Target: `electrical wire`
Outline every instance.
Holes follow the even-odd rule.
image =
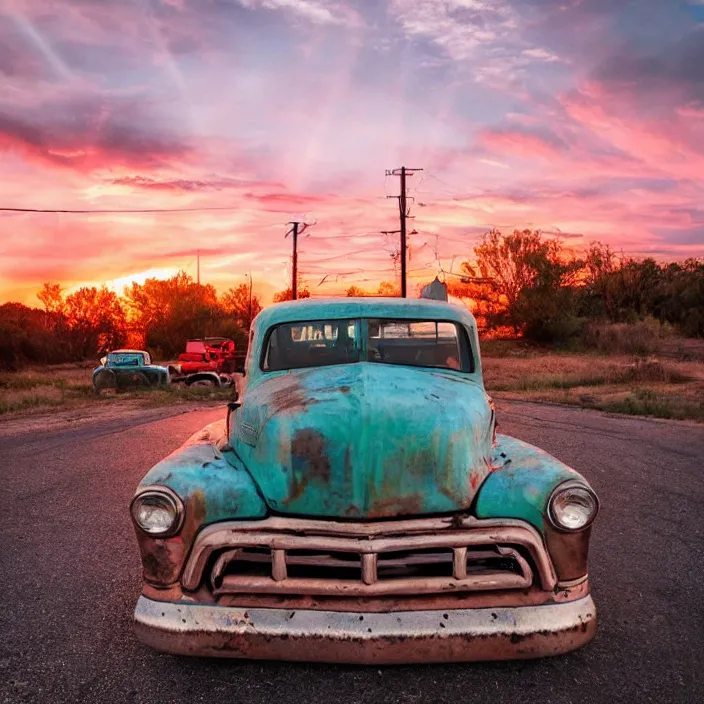
[[[338,271],[331,272],[324,269],[317,271],[306,266],[303,275],[314,276],[319,276],[325,273],[325,277],[342,277],[361,274],[373,273],[392,274],[393,270],[389,268],[378,269],[358,268],[351,270],[336,272]]]
[[[365,253],[378,252],[378,248],[365,248],[367,249],[358,250],[351,252],[347,252],[337,255],[320,259],[307,260],[307,264],[316,264],[334,260],[353,256]]]
[[[86,210],[61,209],[10,208],[6,207],[0,207],[0,212],[29,213],[46,213],[69,214],[88,214],[151,213],[167,213],[190,212],[219,211],[228,211],[241,210],[241,208],[226,206],[215,206],[211,207],[183,208],[119,209],[84,209]]]
[[[323,240],[327,241],[341,239],[349,239],[380,236],[384,234],[380,232],[364,232],[366,233],[354,234],[335,235],[321,236],[312,236],[304,238],[306,241],[311,240]]]
[[[455,185],[451,184],[432,173],[428,172],[427,175],[429,178],[433,179],[442,185],[447,189],[451,189],[451,195],[456,196],[463,193],[463,189],[461,189]],[[476,193],[471,196],[466,197],[475,197],[480,196],[485,194],[481,191],[477,191]]]

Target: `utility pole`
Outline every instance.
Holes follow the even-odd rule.
[[[407,297],[407,240],[406,221],[409,216],[408,213],[406,189],[406,178],[416,172],[423,170],[416,168],[408,168],[403,166],[399,169],[387,170],[386,175],[400,176],[400,192],[399,196],[387,196],[391,198],[398,198],[399,202],[400,228],[400,248],[401,270],[401,297]]]
[[[299,222],[291,222],[288,224],[292,225],[292,229],[286,234],[292,234],[293,249],[292,256],[292,280],[291,284],[292,300],[297,300],[297,243]]]
[[[197,253],[197,284],[200,285],[200,252],[198,248]]]
[[[292,234],[293,247],[292,266],[292,282],[291,286],[292,296],[292,300],[297,300],[297,269],[298,259],[297,246],[298,236],[309,226],[305,223],[297,221],[287,223],[293,227],[286,234],[286,238],[290,234]],[[303,225],[303,226],[299,231],[299,225]]]

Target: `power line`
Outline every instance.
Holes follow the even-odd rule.
[[[306,239],[307,241],[312,240],[323,240],[330,241],[328,240],[349,239],[379,236],[383,233],[379,232],[364,232],[366,233],[354,234],[333,235],[323,236],[307,236]]]
[[[438,233],[430,233],[429,236],[436,237],[443,241],[456,243],[463,244],[469,246],[473,246],[471,239],[455,238],[451,237]],[[476,240],[484,235],[473,235],[472,238]]]
[[[130,209],[87,209],[83,210],[61,209],[8,208],[9,207],[0,207],[0,211],[5,212],[28,213],[45,213],[68,214],[116,214],[123,213],[127,214],[144,213],[165,213],[188,212],[219,211],[229,211],[240,210],[241,208],[222,206],[215,206],[211,207],[183,208],[172,208]]]
[[[349,276],[364,274],[393,274],[393,270],[388,268],[380,269],[359,268],[340,272],[329,272],[325,273],[325,270],[317,271],[310,269],[306,267],[305,272],[302,273],[303,276],[319,276],[324,275],[319,285],[320,285],[324,282],[333,283],[339,279]],[[330,279],[330,281],[325,280]]]
[[[432,173],[429,173],[428,176],[444,186],[449,194],[455,197],[462,197],[463,190],[456,185],[451,184]],[[478,191],[472,195],[464,196],[468,198],[479,197],[486,195],[485,191]],[[448,190],[452,188],[452,191]]]
[[[317,264],[326,262],[342,258],[344,258],[366,253],[376,252],[379,250],[376,248],[365,248],[367,249],[356,250],[351,252],[347,252],[329,257],[318,259],[309,260],[308,264]]]

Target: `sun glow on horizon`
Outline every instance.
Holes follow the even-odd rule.
[[[67,288],[66,294],[70,294],[84,287],[100,287],[104,285],[109,289],[122,296],[125,288],[129,286],[133,283],[144,284],[146,280],[151,278],[160,279],[166,279],[171,277],[178,273],[180,269],[177,267],[158,267],[139,272],[130,274],[107,281],[84,281]]]

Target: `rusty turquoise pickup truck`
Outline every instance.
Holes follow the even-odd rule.
[[[583,476],[543,451],[497,432],[494,406],[484,387],[475,319],[461,306],[430,300],[348,298],[282,303],[261,311],[252,327],[244,375],[222,421],[205,428],[146,473],[129,507],[143,560],[143,589],[135,610],[136,635],[143,643],[172,654],[373,664],[446,662],[540,657],[572,651],[595,637],[596,613],[589,586],[587,560],[590,533],[600,503]]]

